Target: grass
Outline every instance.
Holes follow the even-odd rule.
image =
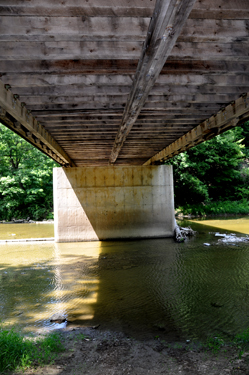
[[[217,354],[221,349],[227,347],[233,347],[238,354],[238,357],[240,360],[244,352],[249,350],[249,328],[235,336],[232,341],[227,342],[219,336],[217,337],[209,337],[206,342],[203,346],[210,350],[214,353]]]
[[[225,343],[223,339],[220,337],[209,337],[206,342],[205,346],[209,349],[214,353],[216,353],[223,347]]]
[[[216,337],[210,336],[204,341],[199,341],[198,339],[188,340],[186,340],[190,342],[188,344],[176,343],[172,345],[167,343],[166,348],[180,349],[185,348],[185,350],[190,350],[190,351],[198,349],[199,350],[210,351],[216,355],[222,351],[222,353],[227,352],[227,349],[230,348],[234,349],[237,353],[240,360],[244,352],[249,352],[249,327],[247,329],[236,335],[232,340],[228,340],[218,335]],[[162,344],[166,342],[164,340],[160,340],[159,336],[155,336],[155,339],[160,341]]]
[[[249,214],[249,201],[244,199],[239,201],[223,201],[203,203],[194,205],[188,205],[177,208],[177,214],[181,213],[185,215],[191,214],[192,215],[199,215],[203,216],[208,215],[216,215],[235,214],[242,215]]]
[[[58,333],[49,333],[46,337],[35,339],[28,338],[13,329],[8,330],[0,327],[0,373],[4,374],[8,371],[19,369],[24,370],[28,368],[51,363],[55,358],[57,353],[61,352],[64,350]]]
[[[236,335],[234,339],[234,344],[236,345],[237,349],[239,352],[239,358],[241,358],[244,352],[249,350],[249,327],[248,329],[239,334]]]

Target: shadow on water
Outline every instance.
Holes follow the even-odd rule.
[[[231,245],[219,245],[213,235],[206,233],[199,235],[183,244],[177,244],[171,239],[160,239],[133,241],[99,242],[56,244],[51,243],[15,244],[0,245],[0,320],[15,325],[19,325],[26,331],[46,328],[51,329],[64,326],[50,322],[50,317],[57,312],[65,313],[72,325],[99,326],[104,329],[120,330],[133,337],[191,338],[196,337],[201,338],[221,332],[230,335],[248,327],[249,323],[248,305],[249,301],[249,253],[247,244]],[[213,243],[209,248],[203,245],[212,235]]]
[[[1,292],[1,306],[0,313],[2,320],[11,324],[23,326],[27,330],[31,330],[35,327],[57,328],[63,325],[53,324],[48,320],[56,312],[65,313],[71,323],[83,325],[96,325],[101,324],[103,328],[127,330],[135,333],[149,327],[151,322],[161,330],[167,329],[162,325],[166,306],[160,306],[160,301],[154,300],[153,280],[157,273],[149,275],[151,266],[157,263],[155,252],[156,240],[149,245],[144,241],[128,241],[122,242],[103,243],[99,242],[86,243],[27,245],[9,245],[2,246],[1,250],[5,252],[5,257],[14,259],[15,265],[6,262],[0,264]],[[174,324],[173,319],[166,332],[174,331]],[[168,257],[168,268],[173,260]]]

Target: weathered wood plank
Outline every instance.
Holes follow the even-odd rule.
[[[4,16],[0,24],[0,41],[11,42],[51,42],[51,37],[53,42],[59,42],[64,41],[76,42],[85,41],[89,42],[102,41],[128,41],[132,38],[133,41],[144,41],[149,24],[149,18],[121,17],[37,17],[15,16],[14,21],[12,16]],[[244,19],[234,20],[221,19],[218,23],[216,19],[188,19],[181,33],[178,38],[179,42],[210,42],[214,41],[222,43],[241,41],[246,38],[248,38],[249,32],[247,25],[248,21]]]
[[[28,96],[24,99],[29,105],[29,109],[34,108],[33,106],[43,105],[43,103],[52,103],[59,105],[64,105],[68,104],[69,106],[73,103],[78,106],[80,103],[82,108],[83,104],[85,108],[91,108],[95,109],[102,108],[106,105],[108,107],[115,103],[115,105],[119,105],[119,108],[123,108],[127,99],[127,95],[120,95],[112,96],[106,95],[100,96],[95,95],[93,96],[86,96],[83,98],[75,96],[74,99],[72,96],[68,97],[62,96],[40,96]],[[157,103],[168,102],[176,103],[183,102],[191,104],[192,103],[200,103],[200,104],[213,102],[222,104],[227,103],[233,101],[235,97],[235,93],[216,93],[204,94],[198,93],[190,94],[166,94],[164,93],[160,95],[149,95],[148,100],[150,104],[154,103],[157,107]],[[117,113],[119,113],[119,122],[121,115],[121,110]],[[239,92],[242,93],[243,89]],[[41,110],[44,106],[40,108]],[[91,106],[88,104],[91,103]]]
[[[86,87],[98,86],[96,87],[98,88],[102,86],[108,87],[121,86],[131,86],[133,81],[133,75],[123,74],[114,75],[110,74],[99,75],[89,74],[75,75],[77,74],[31,74],[33,75],[19,73],[7,75],[5,73],[2,77],[2,81],[9,84],[14,87],[18,88],[41,87],[46,87],[53,86],[53,87],[74,85]],[[217,73],[212,74],[208,70],[202,74],[189,70],[189,73],[179,74],[160,74],[155,83],[154,88],[167,85],[190,85],[195,86],[207,84],[220,85],[224,86],[227,85],[233,85],[235,86],[249,84],[249,70],[248,74],[242,73],[235,73],[232,71],[217,74]]]
[[[146,35],[149,23],[149,18],[123,17],[84,17],[80,16],[76,17],[46,17],[14,16],[6,16],[1,18],[0,29],[0,40],[5,41],[35,41],[39,42],[46,41],[61,41],[81,41],[83,40],[94,41],[94,39],[102,40],[130,40],[128,39],[138,40],[143,42]]]
[[[202,60],[213,59],[219,59],[227,61],[249,61],[249,55],[248,51],[249,43],[248,38],[244,41],[233,43],[216,43],[212,44],[212,48],[207,48],[211,46],[207,43],[177,42],[172,50],[169,60],[171,59],[173,60],[181,58],[185,58],[190,56],[194,59]]]
[[[95,59],[83,60],[82,59],[74,60],[70,59],[66,60],[26,60],[24,65],[23,61],[17,60],[9,60],[0,60],[0,74],[9,77],[17,73],[28,73],[30,77],[34,74],[56,74],[60,75],[67,74],[77,75],[92,74],[98,75],[99,74],[134,74],[139,60],[131,60],[127,59],[119,60],[115,59],[107,60],[100,59],[96,60]],[[167,74],[204,73],[228,74],[231,73],[243,73],[249,71],[248,61],[236,61],[202,60],[184,60],[167,60],[160,74]]]
[[[5,0],[1,0],[0,5],[0,15],[6,15],[21,14],[38,16],[36,15],[51,16],[66,16],[70,17],[79,15],[92,17],[107,16],[116,16],[123,17],[127,16],[146,17],[151,17],[154,7],[155,1],[146,0],[142,1],[132,1],[128,0],[124,2],[119,1],[111,2],[109,0],[82,2],[70,1],[70,4],[61,4],[61,2],[56,1],[50,2],[46,0],[42,2],[36,0],[31,2],[9,1],[7,5]],[[196,1],[195,6],[190,15],[190,17],[206,18],[212,12],[213,16],[227,17],[228,13],[232,17],[237,17],[237,13],[240,12],[240,19],[243,10],[248,12],[248,5],[247,0],[233,1],[235,0],[216,0],[206,0],[202,1]]]
[[[59,123],[43,122],[44,125],[49,132],[63,132],[67,130],[70,131],[90,131],[88,132],[97,131],[101,130],[106,132],[109,131],[117,131],[119,125],[119,121],[105,122],[93,122],[87,121],[83,122],[77,121],[73,123],[71,122],[67,122],[63,121],[63,123]],[[199,120],[199,116],[190,116],[182,118],[178,118],[175,116],[169,116],[161,120],[154,119],[150,120],[149,119],[138,121],[136,123],[132,129],[133,132],[137,130],[140,131],[149,131],[155,128],[156,126],[167,127],[169,122],[170,123],[181,127],[186,125],[184,124],[189,124],[190,122],[194,122]]]
[[[215,42],[224,43],[239,42],[247,39],[249,35],[248,24],[248,20],[230,20],[222,19],[218,22],[214,19],[188,19],[182,30],[181,34],[179,35],[178,42],[201,42],[208,43]],[[234,31],[231,33],[231,29]]]
[[[130,87],[121,85],[119,86],[97,86],[83,87],[80,85],[58,86],[51,86],[15,87],[15,93],[19,95],[22,101],[28,102],[27,97],[30,98],[30,105],[35,101],[31,98],[37,97],[37,101],[34,103],[70,103],[74,102],[76,105],[80,100],[74,100],[74,95],[80,99],[80,95],[88,95],[95,96],[94,101],[88,104],[94,105],[94,102],[101,103],[96,95],[103,95],[102,99],[107,98],[101,102],[104,102],[110,105],[121,105],[124,101],[124,96],[128,97]],[[198,93],[199,95],[222,94],[240,94],[247,91],[249,86],[247,82],[244,82],[239,85],[222,85],[204,84],[200,86],[187,85],[175,85],[171,84],[163,85],[155,85],[151,90],[151,97],[155,96],[159,96],[159,98],[155,98],[157,102],[164,101],[165,96],[172,95],[194,95]],[[68,96],[68,100],[62,99],[66,89]],[[107,101],[111,98],[111,94],[113,94],[113,102]],[[121,95],[121,100],[118,100],[117,96]],[[86,102],[81,99],[82,104]],[[213,100],[216,101],[214,96]]]
[[[218,20],[225,19],[229,20],[242,19],[249,19],[249,13],[248,9],[244,9],[222,10],[216,8],[216,9],[201,11],[194,9],[191,13],[190,17],[193,19],[213,19]]]
[[[119,112],[123,110],[123,106],[118,103],[117,104],[113,103],[100,106],[90,102],[86,104],[76,103],[71,103],[61,104],[45,103],[47,104],[29,105],[28,108],[32,111],[33,115],[37,116],[41,115],[43,116],[47,115],[48,116],[52,115],[56,112],[62,114],[66,112],[70,114],[70,111],[86,111],[88,112],[93,110],[102,111],[111,111],[115,110],[119,111]],[[192,111],[196,109],[203,111],[208,110],[212,111],[219,108],[225,102],[217,103],[212,102],[210,103],[205,102],[190,103],[182,101],[183,102],[175,102],[173,103],[166,100],[161,102],[146,102],[143,108],[146,110],[155,111],[164,110],[178,112],[179,114],[179,110],[186,111]]]
[[[142,42],[136,41],[100,41],[102,42],[96,41],[91,41],[69,42],[65,41],[57,42],[49,41],[51,42],[9,42],[7,43],[0,41],[0,60],[14,60],[18,59],[20,60],[59,59],[82,59],[82,55],[86,59],[114,59],[118,56],[122,56],[123,59],[138,59],[142,46]]]
[[[82,56],[80,59],[73,59],[45,60],[41,59],[37,60],[26,60],[24,65],[22,60],[0,60],[0,71],[3,74],[10,73],[15,74],[16,72],[25,73],[39,73],[74,74],[103,74],[107,73],[116,74],[135,73],[138,61],[139,60],[125,59],[92,59],[82,60]]]
[[[0,41],[0,60],[23,60],[27,61],[31,60],[72,59],[82,59],[82,55],[86,59],[114,59],[118,56],[122,56],[122,59],[138,59],[142,46],[142,42],[138,41],[117,41],[93,41],[69,42],[65,41],[57,42],[7,42]],[[220,59],[226,61],[249,61],[248,53],[249,45],[248,38],[244,40],[231,43],[226,43],[218,42],[213,44],[211,51],[209,43],[183,42],[177,42],[168,53],[170,60],[175,60],[184,58],[197,60]],[[165,60],[163,60],[160,67],[164,65]],[[165,56],[164,52],[161,53]],[[173,35],[171,39],[175,37]]]
[[[55,128],[59,127],[63,128],[64,126],[73,125],[77,126],[78,125],[83,126],[94,127],[99,124],[111,126],[115,125],[119,125],[120,121],[120,116],[106,116],[94,114],[90,115],[86,115],[82,115],[76,116],[67,115],[69,116],[52,116],[48,118],[44,117],[42,122],[47,126]],[[165,112],[162,116],[162,113],[157,115],[148,113],[149,114],[140,114],[133,128],[135,128],[141,124],[160,123],[168,119],[172,118],[181,120],[194,118],[198,120],[200,113],[177,113],[177,114]]]
[[[121,2],[121,1],[110,2],[109,0],[97,0],[86,2],[79,2],[70,0],[70,4],[61,4],[61,1],[57,1],[49,2],[48,0],[44,0],[42,3],[36,0],[33,0],[29,5],[28,1],[24,3],[9,1],[7,5],[5,0],[1,0],[0,5],[0,15],[23,15],[23,14],[31,16],[59,16],[72,17],[76,16],[91,17],[98,17],[103,16],[110,17],[114,16],[123,17],[151,17],[154,6],[154,1],[148,0],[138,1],[140,0],[129,0]]]
[[[36,86],[61,86],[78,85],[87,86],[105,86],[105,87],[117,85],[127,86],[131,86],[133,76],[126,74],[122,75],[122,74],[115,75],[109,74],[108,75],[104,74],[100,75],[90,74],[77,75],[73,74],[35,74],[30,75],[21,73],[16,73],[8,76],[4,75],[2,76],[2,80],[16,87],[24,87],[26,88]]]

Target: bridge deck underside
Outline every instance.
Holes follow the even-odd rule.
[[[76,166],[100,166],[108,165],[116,135],[119,129],[134,77],[155,4],[155,0],[121,0],[61,1],[35,0],[29,1],[9,0],[6,7],[6,0],[0,0],[0,71],[2,83],[11,85],[11,92],[18,95],[19,99],[66,153]],[[142,165],[160,151],[227,106],[249,90],[249,0],[197,0],[178,38],[137,119],[126,138],[116,161],[116,165]],[[239,121],[247,117],[248,113],[244,111]]]

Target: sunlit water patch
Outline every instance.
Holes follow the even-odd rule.
[[[25,224],[19,223],[21,224],[0,224],[0,240],[14,240],[28,238],[32,237],[33,238],[47,238],[54,237],[54,225],[49,223],[37,223],[39,224],[33,223]]]
[[[225,232],[226,231],[230,232],[234,232],[244,234],[248,234],[249,236],[249,216],[246,217],[230,219],[232,218],[220,218],[209,220],[210,219],[200,220],[189,220],[189,223],[191,223],[191,225],[196,225],[196,223],[199,229],[202,225],[204,230],[213,230]]]
[[[177,244],[171,239],[159,239],[135,241],[72,243],[61,244],[47,243],[18,244],[8,243],[0,246],[0,319],[5,323],[20,325],[24,330],[51,329],[64,326],[50,322],[50,317],[57,312],[64,313],[72,324],[96,326],[100,324],[104,328],[121,330],[130,335],[190,338],[202,338],[212,334],[232,335],[249,326],[249,245],[243,243],[228,245],[220,244],[214,234],[217,229],[215,225],[205,226],[202,222],[193,224],[194,229],[199,229],[197,236],[181,244]],[[206,241],[210,243],[209,247],[205,246]]]

